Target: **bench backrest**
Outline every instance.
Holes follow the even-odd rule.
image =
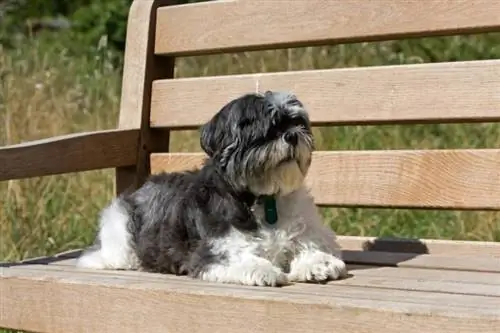
[[[497,4],[490,0],[450,1],[429,0],[424,2],[386,1],[295,1],[216,1],[180,6],[164,6],[168,1],[135,0],[130,14],[120,124],[121,128],[141,127],[143,146],[137,169],[124,168],[117,173],[117,183],[119,190],[128,186],[132,175],[188,169],[200,164],[204,155],[199,153],[168,153],[168,131],[197,128],[232,98],[257,90],[285,90],[294,92],[307,106],[314,125],[353,125],[439,123],[500,121],[500,60],[352,68],[176,79],[173,78],[174,57],[364,41],[376,41],[421,36],[449,35],[493,31],[500,31],[500,17]],[[500,209],[500,149],[453,149],[449,150],[316,151],[307,181],[318,205],[339,206],[451,208],[460,209]]]

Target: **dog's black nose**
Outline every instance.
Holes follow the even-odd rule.
[[[297,133],[293,132],[287,132],[284,137],[286,142],[292,145],[297,145],[298,141],[298,137]]]

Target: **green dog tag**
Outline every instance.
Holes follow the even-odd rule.
[[[272,225],[276,223],[278,219],[276,200],[273,196],[264,196],[263,199],[265,215],[265,218],[266,222]]]

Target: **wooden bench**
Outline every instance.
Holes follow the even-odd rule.
[[[119,129],[77,134],[0,148],[0,180],[50,175],[103,168],[116,168],[116,192],[141,184],[150,172],[181,170],[199,165],[201,153],[169,153],[169,131],[197,128],[230,99],[257,89],[288,90],[296,93],[309,109],[314,125],[355,125],[500,121],[500,60],[341,69],[181,79],[174,79],[174,57],[181,56],[423,36],[500,31],[499,5],[492,0],[446,1],[429,0],[424,2],[348,0],[330,1],[221,1],[179,6],[167,6],[168,1],[135,0],[129,16]],[[323,285],[301,284],[280,288],[245,287],[207,283],[182,277],[136,272],[83,270],[72,267],[78,251],[2,265],[0,281],[0,326],[39,332],[149,332],[395,332],[499,332],[500,322],[500,243],[453,241],[388,239],[340,236],[351,278]],[[444,150],[316,151],[307,181],[319,206],[339,206],[497,210],[500,206],[500,149]]]

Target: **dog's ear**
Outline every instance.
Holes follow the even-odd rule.
[[[248,94],[234,99],[222,107],[212,118],[212,119],[202,126],[200,130],[200,145],[207,155],[224,166],[241,143],[243,133],[251,133],[248,129],[248,125],[254,122],[256,115],[256,109],[261,108],[264,101],[263,98],[254,94]]]
[[[201,147],[209,157],[213,157],[214,151],[214,145],[216,132],[215,134],[214,118],[201,127],[200,134],[200,145]]]
[[[224,149],[227,144],[228,138],[231,134],[231,130],[228,126],[228,115],[232,106],[231,104],[227,104],[210,120],[201,127],[200,132],[200,146],[210,158],[216,158]]]

